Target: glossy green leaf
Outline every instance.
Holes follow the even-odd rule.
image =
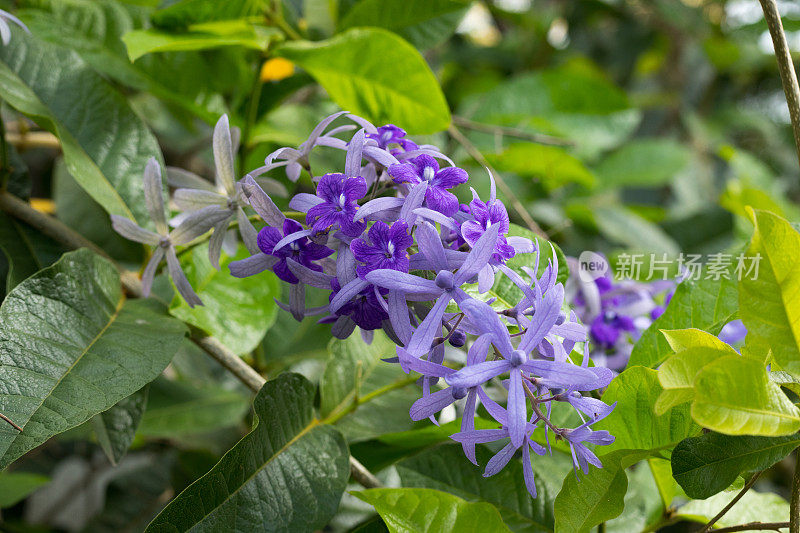
[[[32,473],[22,472],[0,472],[0,508],[10,507],[21,501],[33,492],[51,480],[46,476]]]
[[[399,35],[419,49],[429,48],[444,41],[454,32],[468,5],[466,2],[457,0],[360,0],[348,10],[339,25],[341,30],[361,26],[380,27],[391,31]]]
[[[727,488],[741,473],[746,472],[765,470],[791,453],[800,443],[800,437],[796,434],[782,437],[729,436],[716,433],[707,433],[697,437],[687,438],[676,446],[671,457],[673,475],[689,497],[699,499],[707,498]]]
[[[229,46],[237,46],[257,50],[266,50],[269,45],[279,34],[278,30],[274,28],[268,28],[247,20],[238,20],[209,22],[191,25],[185,30],[170,32],[155,29],[135,30],[126,33],[122,38],[126,46],[130,60],[134,61],[147,54],[158,52],[167,52],[205,50]]]
[[[769,380],[763,362],[740,356],[725,356],[705,365],[695,379],[695,398],[691,409],[692,417],[698,424],[718,432],[731,435],[750,435],[777,436],[790,434],[800,430],[800,410],[786,396],[777,385]]]
[[[746,255],[761,257],[757,276],[744,275],[739,284],[740,316],[748,331],[748,344],[754,341],[769,347],[776,363],[784,370],[800,376],[800,299],[800,264],[796,261],[800,253],[800,234],[786,220],[765,211],[753,211],[755,229]]]
[[[551,190],[572,183],[576,183],[587,187],[595,184],[595,176],[580,160],[573,156],[563,148],[533,143],[513,143],[503,153],[487,156],[498,170],[516,173],[525,177],[530,177],[540,182],[546,189]]]
[[[603,468],[591,468],[589,474],[580,473],[577,477],[571,472],[566,475],[561,489],[554,503],[555,525],[554,533],[587,533],[596,525],[619,516],[624,508],[624,499],[628,486],[628,478],[625,469],[648,456],[650,452],[640,451],[619,450],[601,457]]]
[[[721,279],[688,279],[679,284],[666,310],[642,335],[633,348],[629,365],[656,366],[672,353],[668,343],[660,330],[672,330],[694,328],[708,332],[713,335],[718,334],[724,325],[735,318],[738,310],[736,279]]]
[[[385,30],[374,28],[357,28],[348,30],[328,40],[315,43],[305,42],[293,42],[280,47],[276,53],[292,61],[312,75],[340,107],[366,118],[377,124],[393,123],[414,134],[433,133],[446,129],[450,123],[450,112],[437,80],[418,51],[400,37]]]
[[[431,489],[413,488],[401,488],[397,489],[369,489],[351,494],[374,506],[392,533],[410,533],[420,531],[435,531],[443,533],[494,532],[506,532],[510,531],[504,524],[497,509],[490,504],[481,502],[472,503],[447,493]]]
[[[602,160],[594,170],[598,178],[599,187],[607,188],[623,186],[658,186],[668,184],[672,178],[688,165],[690,158],[690,151],[683,145],[675,141],[667,139],[644,139],[628,143]]]
[[[716,522],[716,527],[727,527],[755,522],[789,522],[789,503],[777,494],[757,492],[750,490],[728,511]],[[715,516],[735,497],[736,493],[723,492],[704,500],[692,500],[677,510],[676,518],[702,523],[706,523]]]
[[[170,313],[184,321],[204,330],[213,335],[236,354],[241,355],[251,352],[258,344],[275,321],[278,309],[274,299],[280,295],[279,284],[276,276],[270,272],[242,279],[231,276],[227,265],[232,261],[250,256],[241,244],[236,257],[224,257],[220,262],[220,270],[214,269],[208,258],[208,245],[204,244],[195,247],[186,256],[181,258],[182,265],[190,283],[203,302],[203,306],[190,307],[177,293],[170,306]]]
[[[602,398],[605,403],[610,404],[617,403],[616,408],[608,417],[595,424],[594,429],[605,429],[615,436],[614,444],[602,447],[602,453],[625,449],[653,450],[670,447],[700,430],[692,421],[688,405],[675,408],[663,415],[655,415],[654,406],[662,390],[655,370],[642,367],[629,367],[610,383]]]
[[[147,528],[147,532],[206,531],[310,531],[321,529],[335,513],[349,477],[348,452],[346,443],[340,434],[330,426],[321,424],[313,417],[314,386],[301,375],[285,373],[266,383],[255,398],[254,407],[258,420],[256,427],[229,451],[212,470],[192,484],[172,501]]]
[[[211,385],[194,387],[184,382],[167,380],[159,377],[151,386],[150,398],[139,428],[138,435],[154,438],[172,438],[196,435],[240,424],[249,409],[248,397],[238,392]]]
[[[127,452],[132,442],[147,404],[149,386],[146,386],[133,394],[119,401],[116,405],[92,418],[92,425],[98,441],[112,464],[116,465]]]
[[[558,453],[547,457],[533,457],[537,498],[517,497],[528,493],[523,480],[522,463],[518,460],[512,460],[500,473],[488,478],[483,477],[483,468],[472,464],[466,459],[460,445],[447,445],[432,449],[404,460],[396,466],[403,486],[435,489],[451,493],[469,501],[483,501],[494,505],[500,512],[507,526],[514,531],[552,531],[554,527],[552,503],[561,486],[562,480],[567,473],[571,473],[571,461],[566,455]],[[479,465],[485,465],[493,455],[485,448],[480,446],[475,450]]]
[[[24,223],[14,219],[4,213],[0,212],[0,254],[4,254],[8,263],[8,270],[5,279],[0,279],[0,283],[5,287],[5,291],[11,291],[14,287],[33,274],[56,261],[63,252],[63,248],[48,237]]]
[[[7,103],[59,137],[68,171],[94,199],[110,213],[132,218],[143,224],[148,223],[141,181],[147,158],[160,157],[160,149],[154,136],[128,105],[123,96],[90,68],[74,51],[41,41],[14,27],[11,43],[0,48],[0,95]],[[46,81],[39,75],[47,72]]]
[[[269,5],[268,0],[227,0],[222,3],[216,0],[178,0],[154,12],[150,17],[156,26],[169,28],[184,27],[194,24],[215,21],[237,19],[249,16],[261,15]]]
[[[0,427],[0,469],[54,435],[79,425],[140,389],[161,373],[177,350],[186,332],[185,325],[161,313],[158,304],[148,300],[127,300],[121,290],[118,272],[111,263],[87,250],[83,249],[63,255],[60,261],[23,282],[8,295],[0,308],[0,351],[5,355],[0,368],[0,411],[24,428],[20,434],[8,425]]]

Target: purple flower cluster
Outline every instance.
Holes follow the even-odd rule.
[[[338,113],[325,118],[299,148],[283,148],[269,155],[264,165],[213,198],[227,198],[218,219],[236,218],[243,203],[249,204],[265,223],[249,246],[251,257],[228,264],[232,275],[245,278],[269,270],[288,285],[288,302],[277,303],[298,320],[317,315],[321,323],[330,323],[332,335],[345,339],[357,329],[368,343],[375,330],[382,330],[397,344],[395,356],[386,361],[399,363],[403,371],[421,373],[422,396],[409,408],[412,420],[435,419],[441,410],[457,402],[462,413],[461,431],[452,436],[474,464],[476,444],[500,441],[507,443],[486,466],[485,477],[500,471],[519,450],[523,459],[526,485],[532,496],[536,495],[530,454],[546,454],[552,438],[564,440],[572,451],[575,466],[587,472],[589,464],[602,466],[589,445],[607,445],[615,439],[605,431],[592,429],[593,424],[609,414],[613,407],[581,393],[605,388],[614,375],[609,369],[589,366],[588,352],[575,346],[586,341],[586,330],[565,307],[565,288],[557,281],[558,263],[554,256],[539,272],[539,249],[531,240],[509,235],[509,217],[503,202],[496,198],[493,178],[487,202],[473,189],[471,203],[462,205],[451,190],[467,182],[470,176],[432,145],[419,145],[407,139],[404,130],[392,125],[377,127],[359,117]],[[284,167],[290,180],[296,181],[304,170],[310,175],[315,191],[296,193],[289,202],[292,219],[287,218],[255,179],[262,174]],[[308,158],[317,146],[344,151],[343,172],[314,176]],[[506,276],[519,290],[520,300],[509,309],[490,295],[497,276]],[[583,422],[576,427],[559,427],[550,419],[554,401],[573,407]],[[330,291],[328,306],[306,308],[306,286]],[[496,422],[498,429],[474,429],[479,403]],[[527,268],[511,269],[506,261],[525,253]],[[219,153],[218,162],[228,176],[232,173],[232,159]],[[354,123],[328,129],[340,117]],[[339,137],[340,133],[356,130],[347,141]],[[213,226],[215,236],[227,228]]]

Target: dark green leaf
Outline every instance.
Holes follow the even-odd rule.
[[[0,472],[0,508],[10,507],[24,499],[33,492],[50,481],[48,477],[37,474],[22,472]]]
[[[490,504],[481,502],[471,503],[450,494],[430,489],[420,489],[403,488],[399,489],[372,489],[351,493],[374,506],[392,533],[410,533],[420,531],[434,531],[442,533],[497,532],[508,532],[497,509]]]
[[[254,408],[259,421],[255,429],[230,450],[212,470],[190,486],[169,504],[147,528],[147,532],[206,531],[311,531],[321,529],[336,512],[349,475],[347,446],[341,435],[332,427],[320,424],[313,416],[314,391],[312,384],[298,374],[284,374],[267,382],[255,398]]]
[[[185,325],[162,314],[157,304],[147,300],[126,300],[121,289],[118,272],[111,263],[87,250],[83,249],[63,255],[60,261],[18,285],[6,298],[0,310],[0,411],[24,428],[21,434],[7,425],[0,427],[0,469],[54,435],[79,425],[140,389],[161,373],[177,350],[186,332]]]
[[[116,465],[127,452],[132,442],[147,403],[148,391],[148,385],[122,400],[108,410],[92,418],[92,423],[95,434],[102,448],[112,464]]]
[[[48,237],[24,223],[14,219],[4,213],[0,212],[0,253],[4,254],[8,263],[7,275],[0,281],[5,287],[5,291],[9,292],[22,281],[43,268],[50,265],[58,259],[63,251],[63,248]]]
[[[731,436],[714,433],[708,433],[697,437],[687,438],[676,446],[671,457],[673,475],[689,497],[700,499],[707,498],[727,488],[737,477],[740,473],[767,469],[791,453],[800,443],[800,436],[796,435],[782,437]]]
[[[266,0],[227,0],[222,3],[216,0],[180,0],[154,12],[151,17],[154,24],[160,27],[167,27],[171,28],[188,26],[192,24],[215,21],[237,19],[248,16],[261,15],[270,3]]]
[[[604,159],[595,169],[600,187],[608,188],[620,186],[659,186],[669,183],[675,175],[686,167],[689,162],[691,154],[685,146],[669,139],[644,139],[627,144]]]

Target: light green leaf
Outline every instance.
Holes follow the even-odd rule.
[[[378,124],[393,123],[415,134],[433,133],[446,129],[450,123],[450,112],[438,82],[425,61],[416,49],[393,33],[378,28],[357,28],[348,30],[328,40],[314,43],[304,41],[289,43],[277,49],[276,53],[292,61],[312,75],[340,107],[362,116]]]
[[[10,507],[21,501],[33,492],[50,481],[48,477],[42,475],[24,472],[0,472],[0,508]]]
[[[278,310],[273,298],[280,296],[279,284],[276,276],[270,272],[242,279],[231,276],[227,265],[232,261],[249,257],[247,252],[241,244],[236,257],[225,257],[220,262],[220,271],[214,269],[208,258],[208,244],[203,244],[194,248],[181,262],[190,283],[205,305],[191,308],[179,295],[175,295],[170,306],[170,314],[213,335],[237,355],[249,354],[259,343],[275,320]]]
[[[668,184],[672,178],[688,165],[691,154],[685,146],[675,141],[668,139],[643,139],[628,143],[602,160],[595,170],[599,186],[605,188],[624,186],[646,186],[650,187]]]
[[[513,143],[500,154],[486,156],[498,170],[510,172],[539,180],[546,189],[552,190],[571,183],[575,183],[585,186],[592,186],[595,182],[595,176],[582,162],[560,147],[529,143]]]
[[[161,373],[177,350],[186,332],[185,325],[161,313],[157,303],[149,300],[127,301],[121,289],[118,272],[111,263],[87,250],[83,249],[63,255],[60,261],[23,282],[8,295],[0,308],[0,353],[5,354],[0,369],[0,411],[24,428],[21,434],[7,425],[0,427],[0,469],[57,434],[79,425],[140,389]]]
[[[419,49],[424,50],[444,41],[454,32],[468,5],[465,1],[451,0],[359,0],[346,14],[340,23],[340,30],[361,26],[380,27],[398,34]]]
[[[789,522],[789,503],[775,493],[763,493],[750,490],[728,511],[724,514],[716,524],[716,527],[727,527],[755,522]],[[705,523],[718,514],[736,495],[735,493],[723,492],[704,500],[692,500],[677,510],[676,518]]]
[[[578,473],[579,479],[571,472],[566,475],[561,489],[554,502],[555,524],[555,533],[587,533],[597,524],[610,520],[620,515],[624,508],[624,497],[627,491],[628,479],[625,469],[648,456],[649,452],[641,451],[619,450],[600,457],[604,468],[591,468],[589,475]]]
[[[231,46],[237,46],[257,50],[266,50],[271,42],[278,37],[279,31],[274,28],[269,28],[248,20],[241,19],[201,23],[189,26],[186,30],[171,32],[154,29],[134,30],[127,33],[121,37],[127,47],[129,59],[133,61],[147,54],[158,52],[168,52],[202,50]]]
[[[787,398],[778,385],[769,380],[763,362],[739,356],[724,356],[706,365],[695,378],[695,398],[691,409],[692,417],[698,424],[718,432],[731,435],[752,435],[777,436],[790,434],[800,430],[800,410]]]
[[[224,456],[210,471],[187,488],[160,513],[147,528],[147,532],[216,531],[223,530],[236,532],[267,531],[313,531],[323,528],[336,512],[349,476],[347,444],[337,430],[316,421],[313,410],[315,387],[299,374],[285,373],[266,383],[255,398],[254,407],[258,420],[256,427]]]
[[[143,413],[147,404],[149,384],[128,397],[121,400],[108,410],[93,417],[92,424],[95,434],[102,448],[112,465],[116,465],[127,452],[132,442]]]
[[[780,437],[731,436],[715,433],[708,433],[697,437],[687,438],[676,446],[671,457],[673,475],[689,497],[699,499],[707,498],[727,488],[742,472],[760,471],[768,468],[788,455],[800,444],[800,436],[796,434]]]
[[[747,343],[755,342],[770,348],[775,362],[786,371],[800,376],[800,299],[800,265],[797,260],[800,255],[800,234],[786,220],[765,211],[752,211],[755,228],[747,254],[752,257],[759,253],[761,258],[757,276],[744,275],[739,284],[739,296],[740,316],[748,331]]]
[[[249,408],[249,400],[243,394],[216,386],[193,387],[182,381],[170,381],[160,378],[151,385],[150,399],[138,430],[139,435],[154,438],[172,438],[196,435],[240,424]]]
[[[673,477],[671,464],[669,460],[658,458],[652,458],[647,461],[661,498],[664,508],[670,507],[674,499],[680,491],[678,485]]]
[[[592,209],[594,219],[602,234],[611,241],[624,245],[633,250],[643,252],[665,253],[671,256],[675,256],[680,252],[677,243],[658,226],[626,208],[617,206],[598,206]]]
[[[513,460],[499,473],[486,479],[482,475],[483,469],[472,464],[466,459],[460,445],[448,445],[435,448],[409,458],[396,465],[403,487],[417,487],[441,490],[470,501],[483,501],[494,505],[500,512],[507,526],[514,531],[553,531],[554,525],[552,503],[561,486],[564,476],[572,472],[571,460],[565,454],[555,454],[551,457],[535,458],[533,462],[537,492],[537,498],[526,497],[527,491],[524,482],[521,461]],[[480,445],[476,450],[477,463],[484,466],[493,455]]]
[[[496,508],[490,504],[482,502],[472,503],[447,493],[430,489],[408,488],[398,489],[372,489],[351,493],[356,497],[374,506],[392,533],[411,533],[421,531],[434,531],[442,533],[497,532],[509,532]]]
[[[656,366],[672,353],[668,343],[661,330],[671,330],[693,328],[706,331],[713,335],[718,334],[724,325],[735,318],[738,308],[736,280],[732,279],[687,279],[679,284],[666,310],[642,335],[633,348],[629,365]]]
[[[605,429],[615,436],[614,443],[602,448],[604,454],[613,450],[628,449],[655,450],[661,448],[668,448],[700,430],[692,421],[688,405],[674,409],[659,417],[654,411],[654,405],[662,390],[655,370],[642,367],[629,367],[610,383],[602,398],[605,403],[610,404],[617,402],[617,406],[609,416],[593,425],[595,429]]]
[[[159,146],[155,138],[139,117],[129,107],[124,97],[97,74],[74,52],[59,46],[43,42],[14,27],[11,43],[0,48],[0,95],[7,103],[59,137],[68,171],[94,199],[110,213],[128,217],[146,225],[148,220],[140,178],[149,157],[161,158]]]

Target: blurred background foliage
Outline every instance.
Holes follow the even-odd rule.
[[[471,185],[485,195],[489,177],[468,149],[474,145],[513,191],[513,197],[569,256],[596,249],[613,257],[621,252],[710,253],[741,248],[753,231],[743,206],[767,209],[797,223],[800,176],[783,93],[765,22],[756,0],[484,0],[286,0],[283,7],[290,30],[307,39],[322,40],[349,28],[370,26],[388,29],[417,47],[438,79],[452,114],[451,131],[428,132],[415,117],[395,121],[417,141],[435,144],[471,173]],[[276,147],[301,144],[318,120],[339,108],[307,72],[271,60],[270,46],[281,37],[262,1],[150,0],[2,0],[0,7],[16,12],[38,38],[64,48],[121,91],[158,138],[166,164],[212,175],[211,127],[223,112],[243,131],[239,173],[258,167]],[[115,470],[108,465],[88,424],[59,436],[14,465],[30,478],[0,490],[5,528],[10,531],[85,530],[139,531],[167,501],[204,472],[246,431],[249,421],[247,391],[188,341],[163,376],[149,387],[149,403],[130,453]],[[9,182],[12,193],[39,200],[39,205],[100,244],[117,259],[138,269],[143,250],[113,235],[105,213],[66,172],[59,148],[34,140],[31,124],[6,108],[7,129],[17,140],[11,155],[21,176]],[[270,375],[291,369],[319,381],[328,357],[329,328],[307,321],[297,325],[287,313],[276,313],[268,293],[255,348],[242,348],[252,365]],[[427,422],[412,426],[407,417],[408,396],[400,389],[375,408],[355,413],[348,424],[353,452],[366,463],[406,455],[404,445],[419,450],[442,439],[431,430],[399,444],[380,427],[430,428]],[[636,516],[625,515],[617,530],[646,524],[652,506],[645,485],[628,495]],[[791,47],[800,54],[800,3],[778,2]],[[347,497],[333,527],[344,530],[364,519],[367,505]],[[34,244],[33,271],[53,261],[63,250],[39,234]],[[788,472],[779,467],[765,483],[784,493]],[[0,230],[25,236],[27,228],[0,215]],[[53,482],[23,505],[17,502],[50,478]],[[335,163],[322,156],[311,164],[318,174]],[[0,253],[0,273],[12,281],[11,263]],[[310,188],[310,178],[304,172],[298,187]],[[468,189],[457,191],[464,202],[472,198]],[[253,16],[258,23],[242,25],[242,16]],[[556,491],[564,470],[552,474]],[[526,223],[510,209],[512,221]]]

